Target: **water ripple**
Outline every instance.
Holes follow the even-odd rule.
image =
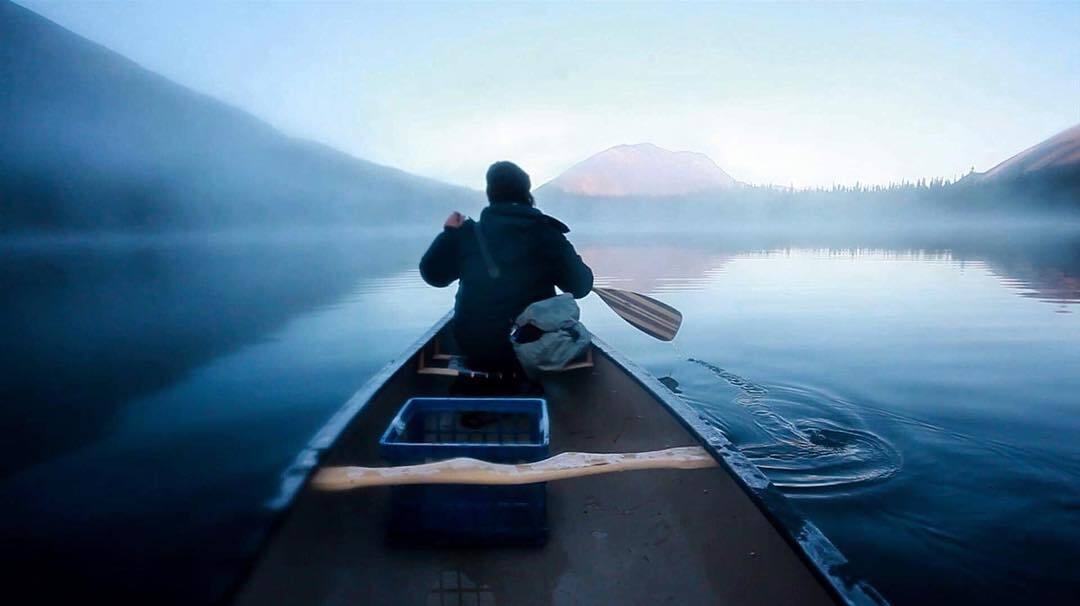
[[[810,496],[861,487],[886,480],[896,474],[902,466],[902,456],[887,440],[862,427],[852,403],[802,387],[782,386],[765,387],[705,361],[691,358],[690,362],[701,366],[740,391],[734,401],[750,415],[756,430],[753,438],[740,439],[729,423],[719,423],[740,450],[767,474],[774,484],[788,492]]]

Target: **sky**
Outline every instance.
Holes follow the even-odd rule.
[[[973,168],[980,171],[1080,121],[1080,2],[983,4],[635,3],[319,3],[91,2],[18,0],[23,5],[178,82],[246,110],[290,134],[320,141],[359,157],[479,190],[489,163],[508,158],[525,168],[538,186],[588,156],[618,144],[648,142],[670,149],[703,152],[741,182],[809,187],[961,176]]]

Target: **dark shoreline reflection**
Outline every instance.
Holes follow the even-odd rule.
[[[0,333],[6,337],[0,360],[5,375],[0,385],[0,425],[5,437],[0,464],[0,478],[43,459],[88,443],[107,427],[114,412],[134,397],[166,386],[208,360],[256,340],[295,315],[341,296],[361,277],[398,272],[413,265],[416,249],[395,239],[366,236],[252,237],[239,236],[105,239],[41,245],[24,242],[6,246],[0,259]]]
[[[869,253],[931,257],[963,263],[982,263],[1008,288],[1018,295],[1050,303],[1070,305],[1080,302],[1080,228],[1040,225],[1007,229],[997,226],[895,230],[868,228],[859,231],[819,229],[814,233],[784,229],[730,229],[707,233],[667,231],[636,233],[630,238],[607,225],[593,233],[587,226],[578,229],[577,240],[582,257],[593,265],[598,277],[604,285],[656,293],[696,287],[716,274],[736,255],[800,249],[821,250],[853,256]],[[646,240],[649,244],[636,246],[630,242]]]
[[[275,435],[286,444],[306,438],[281,431],[286,426],[305,434],[319,419],[281,417],[288,412],[264,410],[242,417],[258,401],[258,383],[249,385],[250,393],[227,394],[196,387],[175,421],[181,425],[169,431],[168,408],[136,409],[219,359],[264,341],[292,319],[338,301],[362,280],[393,276],[413,267],[424,243],[414,237],[340,232],[189,234],[157,237],[115,236],[3,240],[0,261],[0,334],[5,334],[0,387],[0,428],[5,436],[0,451],[0,564],[45,601],[95,596],[125,603],[210,603],[234,585],[271,518],[262,505],[276,487],[278,472],[296,453],[266,439]],[[347,385],[297,385],[301,401],[331,405],[357,387],[346,377]],[[249,367],[239,369],[254,382],[265,369]],[[66,580],[60,584],[47,582],[58,575]],[[349,367],[367,362],[360,356]]]
[[[1051,239],[1011,246],[1002,245],[987,251],[978,251],[972,254],[986,263],[992,272],[999,277],[1002,285],[1013,290],[1020,296],[1063,306],[1058,311],[1069,311],[1068,306],[1080,303],[1080,236],[1072,239]]]

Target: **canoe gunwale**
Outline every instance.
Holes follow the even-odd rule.
[[[708,422],[706,417],[695,410],[647,371],[593,334],[593,344],[617,366],[631,376],[681,423],[721,465],[759,508],[768,520],[839,602],[861,606],[866,605],[881,606],[889,603],[869,583],[854,576],[848,569],[848,561],[829,539],[809,520],[796,510],[789,500],[754,463],[735,447],[719,429]]]

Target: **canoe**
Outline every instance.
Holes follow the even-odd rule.
[[[661,382],[597,338],[587,365],[544,384],[549,410],[551,452],[637,452],[700,444],[721,464],[706,469],[636,471],[551,482],[547,486],[548,538],[543,547],[405,547],[385,541],[390,489],[382,486],[335,493],[315,490],[308,481],[321,466],[380,466],[378,438],[404,402],[414,396],[446,396],[455,373],[421,371],[432,351],[453,352],[449,313],[358,391],[317,434],[284,475],[273,507],[282,513],[245,580],[233,594],[235,604],[478,604],[542,605],[553,604],[878,604],[885,603],[867,582],[852,577],[845,558],[813,524],[799,515],[771,482],[712,425]]]

